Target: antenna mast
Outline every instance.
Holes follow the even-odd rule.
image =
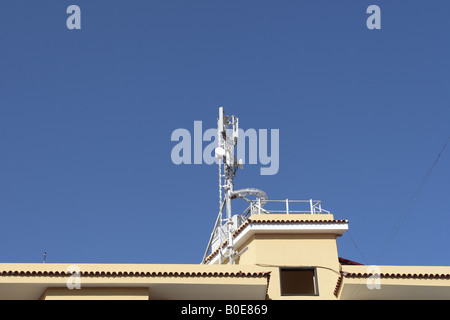
[[[221,264],[226,263],[233,264],[246,249],[237,247],[234,242],[233,235],[240,226],[250,217],[254,214],[271,214],[275,213],[292,214],[321,214],[330,212],[322,208],[320,200],[291,200],[287,199],[281,200],[268,200],[266,193],[258,189],[252,188],[234,189],[234,180],[238,168],[242,168],[243,160],[237,161],[235,155],[235,149],[238,143],[239,125],[239,121],[237,117],[224,115],[223,107],[219,107],[219,117],[217,121],[217,146],[215,150],[215,155],[219,168],[219,212],[205,252],[201,264],[207,264],[217,263]],[[231,201],[239,198],[248,203],[248,207],[240,214],[232,214]],[[262,208],[266,203],[270,203],[285,206],[285,210]],[[290,207],[295,204],[302,205],[310,208],[301,210]],[[250,196],[256,198],[251,200]]]
[[[229,263],[232,263],[233,248],[232,229],[233,220],[232,222],[231,200],[234,190],[234,179],[236,171],[239,166],[234,155],[235,154],[234,150],[237,144],[238,138],[238,118],[234,116],[224,116],[223,107],[219,107],[218,130],[218,145],[215,151],[215,155],[218,160],[219,168],[219,198],[220,204],[219,211],[221,216],[223,216],[224,205],[226,205],[226,214],[224,219],[222,219],[224,228],[219,233],[220,242],[227,241],[227,255],[223,252],[224,248],[220,247],[220,263],[222,263],[225,256],[229,257]],[[230,125],[232,129],[232,135],[228,136]],[[224,203],[221,202],[224,197]]]
[[[217,123],[217,137],[218,145],[215,150],[215,154],[219,167],[219,213],[205,253],[202,262],[204,263],[210,247],[218,249],[219,253],[219,263],[222,264],[225,258],[228,258],[228,263],[232,264],[237,255],[233,246],[233,233],[237,228],[239,223],[243,220],[242,216],[234,218],[232,215],[231,201],[238,197],[248,201],[244,196],[251,195],[255,195],[259,199],[263,198],[262,206],[267,198],[264,192],[256,189],[250,189],[234,190],[234,179],[238,168],[243,168],[242,160],[237,161],[235,155],[235,149],[238,143],[239,127],[239,120],[235,115],[225,117],[223,107],[219,107],[219,117]],[[222,245],[226,242],[226,246]]]

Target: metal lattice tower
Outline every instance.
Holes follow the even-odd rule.
[[[232,234],[237,227],[238,221],[233,221],[232,210],[231,203],[233,199],[240,198],[249,201],[244,196],[253,195],[259,199],[259,203],[261,206],[261,199],[267,200],[265,193],[256,189],[250,189],[234,190],[234,179],[238,168],[243,168],[242,160],[237,161],[235,156],[239,132],[239,119],[235,116],[224,116],[223,107],[219,107],[219,117],[217,123],[217,140],[218,144],[215,150],[215,155],[218,161],[219,169],[219,213],[204,256],[202,262],[204,263],[206,256],[211,248],[213,241],[218,244],[219,256],[219,263],[222,264],[225,258],[228,258],[228,263],[232,264],[238,253],[234,251]],[[226,248],[222,245],[226,242]]]

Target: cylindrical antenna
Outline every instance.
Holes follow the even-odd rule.
[[[223,133],[224,129],[223,111],[223,107],[221,107],[219,108],[219,112],[218,129],[219,135]],[[219,138],[220,140],[220,137]]]
[[[232,136],[234,145],[237,145],[238,141],[239,123],[238,125],[239,121],[238,118],[233,116],[234,118],[233,134]]]

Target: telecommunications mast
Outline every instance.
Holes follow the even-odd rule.
[[[235,231],[250,217],[255,214],[330,214],[330,211],[323,209],[320,200],[291,200],[287,199],[279,200],[268,200],[266,193],[258,189],[248,188],[234,190],[234,180],[238,168],[242,168],[243,160],[237,161],[235,156],[238,143],[239,131],[238,118],[234,116],[225,116],[222,106],[220,107],[217,130],[217,140],[218,144],[215,150],[215,155],[219,168],[219,212],[205,252],[201,264],[207,264],[217,263],[222,264],[227,263],[231,264],[240,262],[236,261],[246,249],[240,249],[236,247],[240,244],[234,242]],[[238,198],[247,202],[248,206],[241,214],[232,214],[232,210],[231,201]],[[295,206],[304,206],[299,210],[293,207]],[[273,209],[271,205],[277,205]],[[267,204],[266,208],[262,207]]]
[[[252,203],[246,196],[256,196],[258,202],[256,206],[260,211],[267,198],[266,194],[262,191],[250,188],[238,190],[234,190],[234,179],[238,168],[243,168],[243,162],[241,158],[238,162],[235,156],[239,132],[239,121],[237,117],[233,115],[231,117],[224,115],[223,107],[219,107],[219,117],[217,123],[217,137],[218,145],[215,150],[215,156],[218,161],[219,171],[219,213],[205,253],[202,262],[203,264],[210,249],[213,251],[218,250],[219,258],[219,263],[223,264],[225,259],[228,258],[228,263],[232,264],[239,254],[233,247],[233,239],[232,234],[246,218],[245,215],[232,215],[231,201],[236,198],[240,198]],[[252,209],[255,209],[255,205],[251,204]]]

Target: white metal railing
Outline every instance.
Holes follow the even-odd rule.
[[[244,211],[243,215],[247,217],[253,214],[267,214],[271,213],[290,214],[331,214],[331,212],[322,208],[320,200],[291,200],[287,199],[283,200],[261,200],[260,198],[250,201],[250,206]],[[272,203],[276,204],[276,208],[272,209],[271,208],[263,207],[271,204]],[[302,205],[303,210],[299,210],[295,207],[299,205],[298,204]]]

